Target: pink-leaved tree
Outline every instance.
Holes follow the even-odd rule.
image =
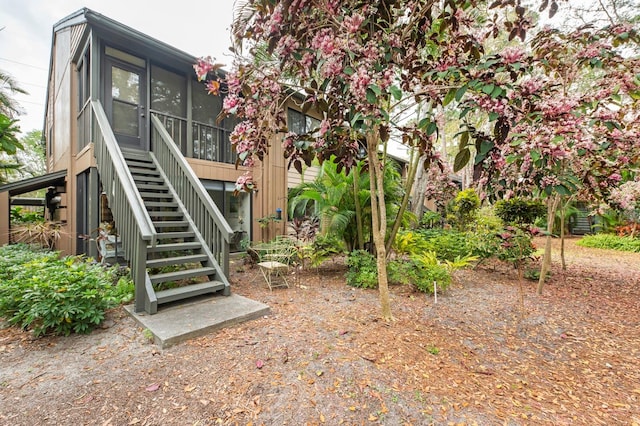
[[[491,131],[468,126],[461,134],[461,149],[456,158],[456,170],[471,158],[470,144],[474,141],[476,172],[479,186],[497,199],[514,195],[532,195],[547,199],[547,237],[544,259],[537,292],[542,293],[545,276],[550,266],[551,238],[556,211],[562,200],[577,197],[584,199],[606,200],[609,192],[621,182],[621,170],[640,165],[640,112],[638,108],[640,99],[640,60],[624,49],[627,43],[638,43],[638,33],[629,24],[618,24],[599,30],[586,27],[566,33],[549,28],[542,29],[532,40],[529,50],[510,46],[494,56],[494,60],[501,66],[490,85],[485,84],[462,104],[462,115],[486,114],[493,125]]]
[[[486,55],[484,44],[489,37],[503,34],[524,39],[532,21],[524,7],[514,0],[496,0],[488,7],[486,3],[463,0],[381,0],[373,2],[326,0],[249,0],[239,4],[233,26],[235,64],[224,80],[228,91],[224,103],[224,112],[236,115],[240,121],[231,136],[240,164],[254,166],[267,155],[271,144],[282,143],[290,165],[299,171],[315,159],[321,162],[334,158],[340,169],[350,170],[364,150],[370,175],[373,241],[375,246],[382,315],[385,320],[392,319],[387,284],[385,239],[387,228],[382,169],[386,159],[384,146],[391,137],[427,156],[424,167],[430,167],[437,159],[433,145],[438,126],[434,115],[427,115],[419,120],[402,120],[407,111],[419,104],[431,111],[464,98],[466,92],[486,91],[493,83],[499,63]],[[297,102],[304,111],[311,109],[322,116],[319,128],[304,134],[293,134],[286,126],[285,113],[287,102]],[[250,175],[245,175],[236,185],[247,190],[256,188]],[[214,66],[206,61],[198,64],[199,76],[207,79],[207,71]],[[554,14],[558,7],[555,0],[543,0],[540,5]],[[209,87],[215,91],[221,86],[209,81]]]

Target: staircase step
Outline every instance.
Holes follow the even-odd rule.
[[[205,254],[198,254],[196,255],[192,255],[172,257],[155,259],[147,260],[146,264],[148,268],[154,268],[166,266],[171,265],[175,265],[189,263],[195,263],[207,261],[209,257]]]
[[[147,161],[143,161],[135,159],[126,159],[126,162],[129,168],[138,168],[156,170],[156,165],[151,160]]]
[[[172,195],[168,193],[152,192],[148,192],[144,191],[146,192],[140,192],[141,197],[146,200],[147,198],[158,199],[173,199]]]
[[[136,150],[122,149],[121,151],[125,159],[134,159],[146,161],[150,160],[151,158],[148,152],[146,151]]]
[[[136,185],[139,191],[140,190],[151,190],[164,191],[168,191],[168,186],[161,183],[154,183],[156,184],[150,183],[141,183]]]
[[[179,228],[188,227],[189,225],[190,224],[186,221],[154,221],[153,223],[156,229],[161,228]]]
[[[160,176],[143,176],[132,174],[135,182],[141,182],[145,183],[156,182],[160,184],[164,184],[164,179]]]
[[[203,248],[199,242],[181,242],[183,243],[178,243],[158,244],[154,247],[151,246],[147,246],[147,252],[150,253],[160,252],[167,251],[194,250]]]
[[[171,272],[152,275],[148,276],[153,284],[157,284],[172,281],[177,281],[197,277],[208,276],[215,275],[215,269],[208,267],[202,267],[200,268],[188,269],[180,271]]]
[[[182,212],[180,211],[148,211],[149,216],[151,217],[154,222],[157,222],[152,218],[183,218],[184,216]]]
[[[159,233],[158,232],[157,237],[159,240],[168,239],[191,238],[195,237],[195,232],[191,231],[179,231],[177,232],[167,232]]]
[[[178,207],[178,203],[176,202],[155,201],[144,201],[145,206],[148,207],[174,208]]]
[[[153,170],[144,168],[134,167],[130,167],[129,169],[132,174],[137,176],[144,175],[156,176],[160,176],[160,173],[154,168]]]
[[[205,294],[210,293],[214,293],[224,289],[225,287],[224,283],[217,281],[202,283],[156,292],[158,304],[166,303],[178,300],[180,300]]]

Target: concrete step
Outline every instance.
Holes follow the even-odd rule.
[[[197,255],[178,256],[174,257],[162,258],[157,259],[147,260],[146,264],[148,268],[156,268],[171,265],[175,265],[189,263],[194,263],[203,262],[208,260],[208,256],[204,254],[195,254]]]
[[[126,305],[125,309],[143,329],[149,330],[153,335],[156,344],[163,348],[172,346],[193,338],[216,332],[225,327],[233,326],[239,323],[263,317],[270,314],[270,308],[265,304],[251,300],[236,294],[231,294],[225,297],[224,290],[211,297],[204,297],[202,301],[196,299],[177,305],[166,305],[155,315],[149,315],[145,313],[135,314],[133,305]]]
[[[210,282],[202,283],[156,292],[158,304],[161,304],[193,297],[209,293],[214,293],[224,289],[225,287],[224,283],[217,281]]]

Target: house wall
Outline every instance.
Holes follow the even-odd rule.
[[[55,33],[53,42],[51,79],[49,83],[48,115],[45,120],[47,141],[48,171],[52,172],[66,169],[68,171],[67,178],[67,193],[62,195],[61,205],[66,207],[58,210],[58,220],[65,222],[61,230],[61,237],[57,244],[57,248],[65,253],[74,253],[74,247],[72,235],[73,223],[69,221],[68,212],[74,211],[74,206],[71,186],[74,182],[71,165],[71,73],[71,29],[65,29]]]
[[[101,75],[99,38],[105,36],[96,33],[84,24],[61,29],[55,33],[52,49],[52,69],[50,74],[48,107],[45,119],[45,136],[47,140],[48,172],[67,169],[66,193],[62,195],[62,205],[67,208],[60,210],[60,219],[66,221],[58,246],[64,253],[76,253],[77,245],[77,180],[81,174],[96,167],[92,143],[78,152],[78,146],[85,146],[78,141],[78,80],[74,59],[85,45],[91,30],[92,99],[99,99],[99,80]],[[293,169],[289,171],[281,144],[281,137],[276,136],[265,159],[254,168],[253,174],[259,190],[251,195],[252,215],[252,241],[269,240],[278,235],[286,234],[287,188],[298,185],[302,180],[313,180],[317,174],[317,168],[308,168],[304,174],[304,178]],[[249,169],[242,167],[236,169],[235,165],[188,158],[187,160],[199,178],[216,181],[233,182]],[[276,209],[281,209],[283,220],[274,222],[264,229],[257,219],[276,214]],[[171,64],[172,59],[159,56],[153,62]],[[125,45],[131,48],[123,38],[114,46]],[[109,38],[123,35],[109,34]]]
[[[287,177],[288,175],[288,188],[293,188],[303,183],[311,182],[317,178],[320,172],[321,167],[314,165],[310,167],[303,167],[302,174],[298,173],[296,169],[292,167],[288,170]]]
[[[52,55],[53,59],[52,63],[51,78],[49,82],[49,94],[47,114],[45,118],[45,136],[47,143],[48,173],[67,169],[67,176],[65,188],[66,192],[61,195],[61,204],[62,208],[58,210],[56,219],[64,224],[61,230],[61,236],[56,248],[67,254],[77,253],[77,219],[76,215],[77,207],[77,176],[95,166],[95,161],[92,144],[86,147],[78,153],[78,87],[76,67],[72,60],[74,55],[85,35],[86,25],[82,24],[57,31],[54,35]]]

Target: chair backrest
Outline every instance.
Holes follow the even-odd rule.
[[[288,265],[293,264],[297,259],[297,251],[293,242],[288,239],[278,239],[272,242],[259,244],[250,248],[258,255],[258,262],[271,261],[276,261]]]

